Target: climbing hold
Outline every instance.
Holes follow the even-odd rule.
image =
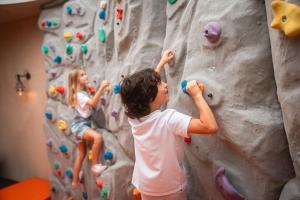
[[[192,142],[192,138],[190,137],[186,137],[188,138],[184,138],[184,141],[188,144],[190,144]]]
[[[216,43],[219,39],[221,34],[221,27],[219,23],[212,21],[213,22],[208,22],[204,28],[204,35],[207,39],[208,41],[212,43]]]
[[[60,177],[62,177],[62,173],[60,169],[57,169],[56,171],[56,175]]]
[[[48,54],[49,52],[49,46],[47,44],[43,44],[45,45],[42,45],[42,51],[44,54]]]
[[[57,190],[56,189],[53,185],[51,188],[51,192],[54,193],[56,193]]]
[[[67,198],[67,200],[74,200],[74,198],[70,196],[70,197]]]
[[[182,80],[181,85],[181,89],[182,87],[183,92],[189,95],[190,94],[186,91],[187,81],[186,80]],[[198,85],[201,91],[203,92],[205,88],[204,84],[200,83],[198,83]]]
[[[119,8],[116,9],[117,13],[117,20],[122,20],[123,18],[123,9],[119,7]]]
[[[106,9],[107,5],[107,2],[105,0],[101,0],[100,3],[100,8],[102,9]]]
[[[55,90],[56,88],[56,92],[61,93],[59,94],[64,95],[65,90],[64,86],[60,85],[61,86],[56,86]]]
[[[56,90],[54,86],[52,85],[51,84],[48,90],[49,95],[53,97],[54,96],[56,95]]]
[[[59,120],[57,123],[58,129],[62,131],[65,131],[67,128],[68,127],[66,122],[63,120]]]
[[[107,162],[112,162],[113,157],[113,153],[110,151],[106,151],[104,154],[104,160]]]
[[[56,56],[53,58],[53,62],[60,64],[62,62],[62,58],[60,56]]]
[[[59,170],[59,163],[55,162],[53,165],[53,168],[57,170],[58,168]]]
[[[89,92],[92,94],[96,93],[95,92],[95,89],[93,85],[89,85],[88,88]]]
[[[117,119],[119,116],[119,112],[117,110],[113,110],[111,113],[112,116]]]
[[[96,184],[98,188],[102,189],[103,187],[103,183],[101,179],[99,177],[96,181]]]
[[[103,43],[105,42],[105,37],[106,39],[105,33],[103,28],[99,28],[98,32],[99,36],[99,40]]]
[[[213,98],[213,94],[211,93],[210,92],[207,96],[210,98]]]
[[[82,40],[84,38],[84,34],[80,32],[78,32],[76,33],[76,37],[78,40]]]
[[[53,116],[51,112],[50,111],[46,111],[45,113],[45,117],[49,120],[52,120],[53,118]]]
[[[174,4],[177,0],[169,0],[167,1],[171,4]]]
[[[46,22],[46,26],[49,27],[51,27],[52,26],[52,22],[48,20]]]
[[[47,146],[51,149],[53,146],[53,141],[50,139],[48,139],[46,145],[47,143]]]
[[[141,200],[141,195],[140,191],[136,188],[134,188],[133,191],[133,195],[135,199],[136,200]]]
[[[73,52],[73,46],[71,44],[67,44],[66,47],[66,51],[67,55],[71,55]]]
[[[100,98],[100,102],[104,107],[106,104],[106,98],[103,96],[101,96]]]
[[[58,27],[59,25],[59,20],[55,18],[56,19],[52,19],[52,23],[53,27]]]
[[[65,144],[61,144],[59,147],[60,151],[63,153],[67,153],[68,152],[68,148]]]
[[[46,22],[44,21],[41,22],[41,27],[45,27],[46,26]]]
[[[67,7],[66,5],[66,13],[70,15],[72,14],[72,8],[69,4]]]
[[[64,32],[63,37],[67,40],[71,40],[73,36],[74,35],[70,32]]]
[[[68,178],[73,179],[73,173],[71,169],[67,169],[65,173],[65,174]]]
[[[101,9],[99,13],[99,18],[103,20],[105,20],[106,16],[105,10],[103,9]]]
[[[88,160],[92,160],[92,150],[89,150],[88,155]]]
[[[84,200],[87,200],[88,198],[88,193],[86,192],[82,192],[82,196]]]
[[[81,12],[81,7],[80,6],[76,8],[77,13],[80,14]]]
[[[294,37],[300,34],[300,22],[299,24],[300,18],[300,7],[294,4],[283,1],[272,1],[272,3],[271,3],[274,13],[274,18],[271,24],[271,27],[283,31],[286,36],[290,37]]]
[[[105,199],[108,197],[108,192],[106,188],[103,188],[101,191],[101,197]]]
[[[245,197],[238,193],[234,187],[231,184],[225,175],[225,169],[222,167],[218,169],[215,175],[215,181],[217,188],[221,193],[225,199],[232,200],[244,200],[245,198]]]
[[[88,48],[86,44],[82,44],[81,46],[81,50],[83,54],[87,54],[88,50]]]
[[[121,89],[121,86],[118,84],[117,83],[114,87],[114,94],[119,94]]]

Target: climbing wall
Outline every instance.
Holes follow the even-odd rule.
[[[44,42],[41,49],[44,55],[47,78],[47,93],[48,99],[45,109],[45,122],[44,129],[48,139],[47,144],[49,161],[52,166],[51,182],[53,199],[97,199],[128,200],[137,198],[136,191],[131,182],[131,178],[134,162],[133,138],[121,102],[119,91],[119,83],[122,75],[127,75],[144,68],[153,67],[157,64],[164,49],[171,49],[175,55],[174,61],[166,66],[163,77],[168,82],[170,99],[166,108],[174,108],[183,113],[198,117],[198,112],[192,100],[184,91],[187,81],[195,79],[205,83],[204,97],[215,113],[220,129],[216,135],[192,135],[191,140],[185,140],[185,167],[188,178],[187,196],[189,200],[205,200],[244,199],[251,200],[292,199],[299,198],[300,188],[299,179],[292,177],[299,176],[299,147],[300,139],[297,133],[300,122],[297,117],[300,112],[297,85],[299,81],[299,65],[299,39],[297,29],[286,34],[282,31],[270,27],[274,14],[270,1],[229,0],[225,1],[171,0],[97,0],[90,1],[75,0],[71,1],[59,1],[46,5],[39,18],[38,26],[45,33]],[[93,127],[103,135],[104,143],[100,159],[110,167],[97,179],[90,172],[91,163],[90,156],[91,143],[87,148],[87,155],[82,168],[81,183],[78,189],[72,190],[70,186],[73,175],[72,169],[76,154],[75,140],[70,131],[72,112],[67,105],[67,80],[70,70],[76,66],[81,66],[85,69],[92,84],[90,91],[96,90],[102,80],[106,79],[111,82],[111,90],[103,94],[93,117]],[[293,1],[296,12],[300,2]]]

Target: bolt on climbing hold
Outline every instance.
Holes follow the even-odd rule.
[[[54,193],[56,193],[56,189],[53,185],[51,188],[51,192]]]
[[[121,20],[122,22],[123,16],[123,9],[119,7],[116,9],[117,13],[117,20]]]
[[[72,39],[73,35],[71,32],[64,32],[63,36],[67,41]]]
[[[189,95],[189,94],[186,90],[187,85],[187,81],[186,80],[182,80],[181,85],[181,89],[182,87],[183,92]],[[201,91],[203,92],[205,88],[204,84],[200,83],[198,83],[198,85]]]
[[[112,112],[111,110],[111,116],[115,118],[116,120],[119,116],[119,112],[117,110],[113,110]]]
[[[171,4],[174,4],[177,0],[169,0],[167,1]]]
[[[66,51],[67,55],[71,55],[73,52],[73,45],[69,44],[67,44],[66,47]]]
[[[121,90],[121,86],[118,84],[117,83],[114,87],[114,94],[119,94]]]
[[[56,95],[56,90],[54,86],[52,85],[50,85],[48,91],[49,95],[52,96],[52,97]]]
[[[67,129],[67,123],[63,120],[59,120],[57,123],[57,125],[59,129],[59,130],[64,131]]]
[[[46,145],[47,143],[47,146],[51,149],[53,146],[53,141],[50,139],[48,139]]]
[[[108,192],[106,188],[103,188],[101,191],[101,197],[105,199],[108,197]]]
[[[93,85],[89,85],[88,88],[89,92],[92,94],[96,93],[95,92],[95,87]]]
[[[53,168],[57,170],[58,168],[59,170],[59,163],[55,162],[53,165]]]
[[[59,94],[64,95],[65,90],[64,86],[61,85],[57,86],[56,86],[55,90],[56,88],[56,92],[61,93]]]
[[[80,14],[81,12],[81,7],[79,5],[76,9],[77,13]]]
[[[98,32],[99,36],[99,40],[103,43],[104,43],[106,38],[105,33],[103,28],[99,28]]]
[[[51,112],[50,111],[46,111],[48,112],[45,112],[45,116],[48,120],[52,120],[53,118],[53,116]]]
[[[60,177],[62,177],[62,173],[60,169],[57,169],[56,171],[56,175]]]
[[[80,32],[78,32],[76,33],[76,37],[78,40],[82,40],[84,38],[84,34]]]
[[[68,148],[65,144],[61,144],[59,147],[59,148],[61,152],[66,154],[68,152]]]
[[[207,39],[208,41],[212,43],[216,43],[219,39],[221,35],[221,27],[219,23],[212,21],[213,22],[209,22],[205,25],[204,30],[204,35]]]
[[[190,144],[192,142],[192,138],[190,137],[186,137],[188,138],[184,138],[185,143]]]
[[[103,188],[103,183],[101,179],[99,177],[96,181],[96,186],[101,189]]]
[[[48,20],[46,22],[46,26],[49,27],[51,27],[52,26],[52,22]]]
[[[62,58],[60,56],[56,56],[53,58],[53,62],[60,64],[62,62]]]
[[[86,44],[82,44],[81,46],[81,50],[83,54],[87,54],[88,50],[88,48]]]
[[[136,188],[134,188],[133,191],[133,195],[135,199],[136,200],[141,200],[141,195],[140,191]]]
[[[66,13],[70,15],[72,14],[72,8],[69,4],[67,7],[66,5]]]
[[[272,1],[271,5],[274,12],[274,18],[271,24],[271,28],[278,29],[284,32],[285,35],[289,37],[294,37],[300,34],[300,22],[299,24],[300,18],[300,8],[298,5],[290,3],[283,1]]]
[[[44,21],[41,22],[41,27],[45,27],[46,26],[46,22]]]
[[[87,200],[88,198],[88,193],[86,192],[82,192],[82,196],[84,200]]]
[[[106,104],[106,98],[103,96],[101,96],[100,98],[100,102],[104,107]]]
[[[101,9],[98,16],[99,16],[100,19],[105,20],[106,16],[106,13],[104,9]]]
[[[44,44],[43,46],[42,44],[42,51],[44,54],[48,54],[49,52],[49,48],[48,44]]]
[[[106,151],[104,154],[104,159],[107,164],[112,164],[113,160],[113,153],[110,151]]]
[[[73,173],[71,169],[67,169],[65,173],[65,174],[68,178],[73,179]]]

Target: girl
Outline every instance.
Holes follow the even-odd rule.
[[[74,68],[70,73],[68,79],[68,86],[69,91],[68,102],[69,106],[73,108],[74,114],[74,120],[71,126],[71,130],[74,135],[79,139],[79,143],[77,145],[77,149],[79,150],[79,154],[76,158],[73,171],[74,176],[72,182],[72,187],[76,187],[79,182],[79,174],[82,163],[86,154],[86,147],[85,140],[93,141],[92,150],[92,165],[91,169],[92,173],[96,176],[100,175],[107,167],[101,164],[97,164],[99,154],[99,150],[102,140],[101,134],[97,132],[91,128],[91,116],[94,107],[95,109],[102,93],[109,85],[109,81],[105,80],[102,82],[99,88],[93,97],[89,97],[87,92],[88,80],[87,76],[84,70],[80,68]]]

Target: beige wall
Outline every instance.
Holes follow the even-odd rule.
[[[43,56],[40,50],[40,47],[43,41],[43,34],[37,29],[37,17],[34,17],[4,24],[0,24],[0,71],[1,75],[0,82],[0,137],[0,176],[16,180],[21,180],[33,176],[37,176],[43,178],[49,178],[50,166],[47,159],[46,138],[43,131],[44,115],[43,113],[46,100],[46,95],[44,90],[45,84],[45,73],[43,60]],[[28,81],[29,91],[19,97],[15,91],[15,86],[16,82],[15,75],[27,69],[33,77]]]

